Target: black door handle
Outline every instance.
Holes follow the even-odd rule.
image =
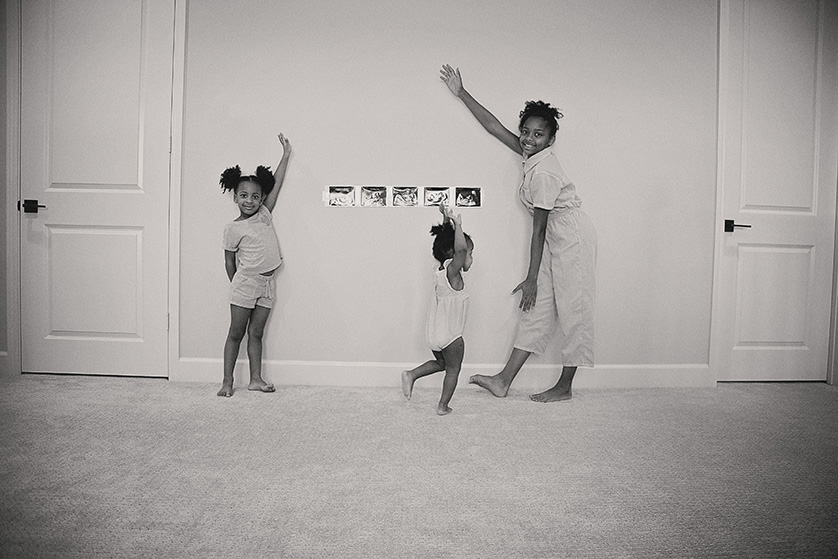
[[[735,228],[751,228],[751,224],[740,224],[734,223],[734,220],[725,219],[724,222],[724,232],[733,232]]]
[[[23,202],[23,213],[38,213],[39,208],[46,208],[46,205],[40,205],[38,199],[24,199]],[[19,212],[21,208],[21,203],[19,200],[18,205]]]

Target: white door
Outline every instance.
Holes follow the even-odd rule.
[[[718,380],[826,380],[830,318],[836,200],[836,162],[838,130],[838,10],[835,2],[812,0],[723,0],[721,4],[720,65],[720,128],[719,253],[714,300],[714,357]],[[724,219],[735,224],[732,231],[722,232]]]
[[[22,371],[167,377],[167,300],[169,169],[174,9],[174,0],[26,0],[21,3],[21,199],[38,200],[38,213],[21,213],[21,344]]]

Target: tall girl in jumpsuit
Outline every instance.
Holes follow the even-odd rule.
[[[554,387],[529,397],[535,402],[551,402],[569,400],[572,396],[572,382],[578,366],[592,367],[594,363],[595,268],[597,236],[593,223],[583,211],[573,183],[568,179],[552,149],[561,113],[544,102],[528,102],[520,115],[519,136],[504,127],[497,118],[474,99],[463,87],[460,71],[446,64],[440,70],[440,78],[454,95],[462,101],[484,129],[514,151],[523,156],[523,177],[518,196],[534,219],[527,277],[512,292],[521,292],[520,308],[523,312],[513,350],[503,370],[494,376],[474,375],[469,381],[487,390],[497,397],[505,397],[513,380],[532,353],[542,353],[552,339],[557,326],[561,328],[563,339],[561,350],[563,365],[561,376]]]

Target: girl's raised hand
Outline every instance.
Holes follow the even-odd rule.
[[[455,69],[445,63],[440,71],[440,79],[446,84],[449,89],[455,96],[459,96],[463,89],[462,81],[459,69]]]
[[[290,156],[292,150],[290,142],[284,135],[283,133],[279,133],[278,138],[283,147],[284,156]]]

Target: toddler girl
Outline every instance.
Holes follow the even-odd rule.
[[[435,358],[411,370],[403,371],[401,376],[402,388],[405,398],[410,399],[416,379],[445,370],[442,393],[437,410],[437,415],[446,415],[452,411],[448,405],[456,387],[464,353],[464,342],[462,337],[468,305],[468,293],[465,288],[463,277],[472,264],[473,241],[462,230],[461,215],[455,215],[441,203],[439,207],[443,217],[443,223],[432,227],[431,232],[434,237],[433,254],[439,263],[434,272],[434,296],[431,303],[427,320],[426,331],[427,342]]]
[[[262,336],[274,299],[274,273],[282,263],[277,237],[272,222],[272,212],[284,179],[291,151],[290,142],[280,133],[278,137],[283,149],[283,155],[274,174],[269,167],[258,166],[255,175],[243,176],[239,166],[228,168],[221,176],[220,184],[224,192],[233,192],[233,199],[241,214],[225,227],[223,238],[226,272],[231,283],[230,296],[231,322],[224,349],[223,382],[218,396],[229,397],[233,395],[234,368],[242,339],[246,332],[248,336],[247,351],[250,368],[249,390],[275,392],[274,386],[263,381],[261,374]]]

